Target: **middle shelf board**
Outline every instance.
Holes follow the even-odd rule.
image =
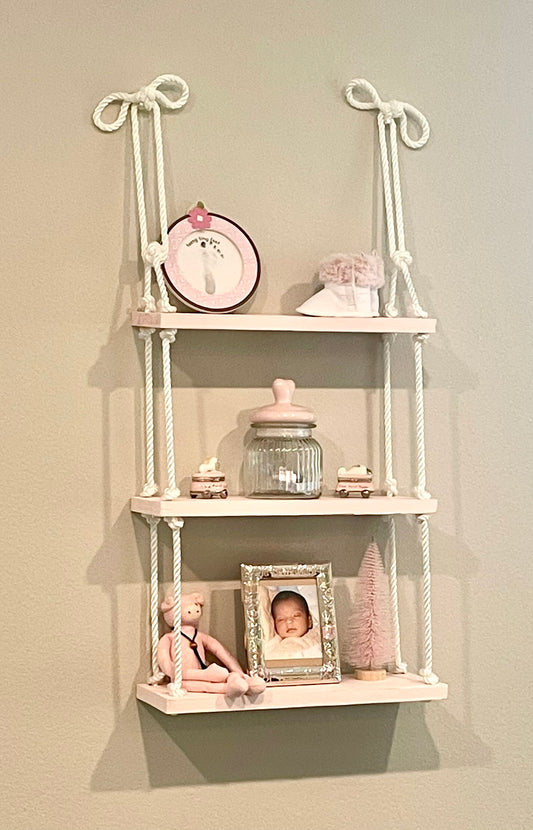
[[[202,330],[267,331],[351,333],[373,333],[377,334],[392,333],[431,334],[436,332],[436,320],[431,318],[409,317],[390,318],[386,317],[356,318],[313,317],[301,315],[235,314],[222,314],[175,312],[132,312],[131,321],[133,326],[148,327],[158,329],[168,328]]]
[[[241,496],[231,496],[226,499],[194,499],[184,496],[174,500],[168,500],[158,497],[148,497],[134,496],[131,501],[132,512],[159,517],[225,517],[246,516],[251,517],[272,516],[395,515],[393,514],[416,515],[435,513],[437,509],[437,500],[397,496],[393,497],[381,496],[372,496],[367,499],[355,497],[347,499],[333,496],[323,496],[317,499],[251,499]]]

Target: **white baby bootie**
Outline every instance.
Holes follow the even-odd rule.
[[[319,267],[319,278],[325,287],[306,301],[296,309],[300,313],[312,316],[355,317],[370,317],[379,316],[379,302],[378,289],[384,285],[384,268],[383,261],[377,253],[365,254],[350,255],[335,254],[322,261]]]

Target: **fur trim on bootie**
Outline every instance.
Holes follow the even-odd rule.
[[[374,251],[370,254],[334,254],[327,257],[320,263],[318,275],[321,283],[352,284],[352,280],[359,287],[381,288],[384,284],[384,264],[382,258]]]

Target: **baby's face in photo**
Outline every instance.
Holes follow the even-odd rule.
[[[278,635],[283,639],[290,637],[301,637],[309,630],[311,623],[310,617],[305,612],[298,600],[294,599],[286,599],[277,603],[273,616],[275,629]]]

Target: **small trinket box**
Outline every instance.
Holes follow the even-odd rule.
[[[337,484],[334,492],[341,497],[346,498],[351,495],[359,495],[363,498],[369,498],[374,491],[373,478],[372,470],[363,465],[355,465],[349,468],[339,467],[337,475]]]
[[[199,465],[198,471],[192,474],[190,493],[191,498],[220,498],[224,499],[228,497],[228,493],[225,474],[217,469],[218,459],[215,457],[211,457]]]

